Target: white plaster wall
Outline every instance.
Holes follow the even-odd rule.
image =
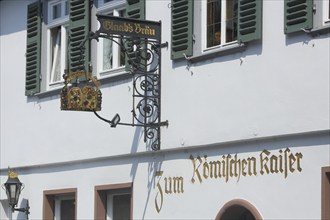
[[[184,154],[175,155],[172,161],[170,156],[162,163],[161,168],[164,172],[164,177],[184,176],[184,194],[164,195],[164,200],[163,207],[160,213],[150,217],[160,219],[170,218],[181,219],[214,219],[216,215],[224,204],[233,199],[244,199],[248,201],[256,207],[264,219],[320,219],[320,197],[321,193],[320,184],[320,167],[329,165],[329,146],[327,138],[322,138],[311,141],[321,144],[318,146],[311,146],[300,140],[296,141],[263,142],[261,143],[242,144],[206,151],[201,148],[195,151],[189,151]],[[208,155],[208,161],[215,160],[219,160],[222,155],[232,154],[232,156],[238,151],[238,158],[245,158],[253,156],[258,158],[264,147],[276,154],[283,147],[290,147],[291,152],[300,152],[303,154],[302,165],[302,172],[289,174],[287,178],[279,174],[261,175],[259,172],[257,176],[245,177],[242,176],[238,182],[236,178],[229,179],[227,183],[222,179],[204,179],[202,183],[190,183],[193,173],[192,163],[188,158],[190,154],[203,156]]]
[[[171,62],[170,57],[170,49],[162,49],[162,120],[169,120],[169,128],[162,128],[162,149],[224,142],[228,141],[329,129],[329,35],[314,37],[304,34],[288,37],[283,34],[283,8],[281,2],[265,1],[263,9],[263,41],[249,44],[246,51],[193,64],[187,69],[187,61]],[[141,138],[142,134],[140,128],[120,127],[111,130],[108,125],[99,120],[91,113],[66,112],[60,111],[59,95],[40,98],[28,98],[24,96],[25,68],[25,22],[27,1],[1,1],[1,139],[2,153],[8,155],[17,154],[17,161],[8,161],[4,156],[1,161],[1,167],[55,162],[145,151],[146,147]],[[123,122],[131,122],[132,96],[132,84],[130,79],[102,86],[103,98],[103,110],[101,114],[110,120],[116,112],[120,113]],[[170,41],[170,17],[169,1],[152,1],[147,3],[147,19],[163,21],[163,42]],[[161,13],[153,8],[164,8]],[[19,150],[26,153],[18,154]]]
[[[23,190],[20,201],[28,199],[31,207],[30,219],[42,219],[42,198],[44,190],[71,188],[77,188],[77,219],[94,219],[94,186],[133,182],[133,219],[214,219],[224,204],[233,199],[243,199],[255,206],[264,219],[320,219],[321,195],[321,167],[329,165],[329,134],[322,135],[310,135],[241,143],[198,148],[164,153],[162,152],[142,154],[132,157],[113,157],[105,160],[89,161],[82,163],[43,167],[36,167],[20,171],[20,179],[27,187]],[[194,157],[207,155],[207,161],[221,160],[222,156],[229,154],[233,157],[236,153],[239,159],[245,159],[249,157],[257,157],[257,176],[241,176],[239,180],[233,176],[226,182],[224,178],[212,179],[203,179],[201,184],[194,175],[193,162],[189,159],[190,155]],[[279,150],[284,150],[290,148],[290,153],[301,153],[303,156],[301,161],[302,172],[289,172],[286,179],[282,173],[276,174],[260,174],[259,156],[265,148],[273,154],[278,155]],[[163,203],[161,211],[157,212],[155,206],[155,201],[158,191],[156,186],[159,182],[164,191],[164,177],[180,177],[184,179],[184,192],[179,194],[167,194],[163,191]],[[161,179],[155,176],[155,171],[164,171]],[[2,212],[1,219],[5,219],[9,216]],[[1,174],[1,181],[5,182],[6,176]],[[193,185],[190,179],[194,176],[196,181]],[[4,200],[5,195],[1,192],[0,200]],[[202,166],[198,168],[202,175]],[[17,212],[12,215],[17,217]]]
[[[141,139],[141,128],[122,127],[118,129],[110,129],[109,125],[97,119],[92,113],[80,112],[66,112],[60,111],[59,95],[27,98],[24,94],[25,76],[26,24],[26,7],[30,1],[1,1],[1,8],[1,154],[1,167],[13,166],[20,166],[72,160],[135,152],[139,150],[145,151],[145,145]],[[105,117],[111,119],[117,112],[121,114],[122,122],[131,122],[132,96],[132,85],[131,80],[121,80],[113,83],[109,86],[102,86],[103,98],[103,110],[100,114]],[[17,155],[15,161],[2,155]],[[140,143],[142,142],[141,149],[137,149]]]
[[[26,7],[30,1],[0,1],[0,35],[1,131],[0,168],[38,165],[20,170],[20,178],[27,186],[20,198],[28,198],[31,206],[31,219],[40,219],[42,215],[42,191],[47,190],[74,187],[78,188],[78,218],[93,219],[94,185],[134,182],[134,217],[138,219],[184,218],[213,219],[225,202],[238,197],[249,201],[258,208],[264,219],[320,219],[320,167],[329,165],[329,137],[325,135],[291,140],[282,139],[276,136],[281,136],[329,129],[329,34],[315,37],[303,34],[288,37],[283,34],[283,1],[263,1],[263,41],[249,44],[246,51],[193,64],[187,69],[187,61],[171,62],[169,49],[162,49],[162,120],[169,120],[169,128],[162,128],[162,149],[167,150],[183,147],[183,151],[173,152],[169,151],[142,154],[129,158],[131,154],[148,151],[144,143],[141,128],[121,127],[113,129],[90,113],[68,112],[60,111],[59,95],[40,98],[27,98],[24,94],[25,73]],[[289,176],[285,180],[282,176],[272,175],[243,178],[238,182],[209,181],[193,185],[189,183],[192,173],[190,154],[208,154],[210,161],[219,155],[239,153],[241,157],[258,156],[263,149],[275,151],[287,147],[303,154],[303,171]],[[102,86],[103,99],[102,116],[111,119],[115,113],[120,113],[123,122],[129,122],[132,105],[132,84],[130,79]],[[183,175],[185,181],[185,194],[165,197],[163,210],[158,214],[154,207],[155,192],[154,172],[161,169],[169,176]],[[163,27],[162,39],[170,43],[170,17],[169,0],[147,1],[147,18],[151,20],[161,20]],[[82,160],[74,165],[44,165],[52,163],[68,162]],[[3,205],[0,209],[0,218],[5,220],[8,216]],[[237,140],[237,145],[226,146],[219,144]],[[5,194],[1,189],[0,197],[1,205],[5,199]],[[245,144],[238,141],[252,139],[256,142]],[[1,183],[6,182],[6,174],[1,173]],[[277,137],[263,143],[264,137]],[[87,162],[85,158],[103,158]],[[214,147],[202,148],[215,143]],[[195,149],[189,148],[201,145]]]
[[[170,51],[163,50],[163,65],[165,69],[163,76],[162,86],[163,92],[163,118],[169,120],[170,126],[163,133],[163,147],[186,146],[258,137],[304,132],[314,130],[329,129],[329,35],[324,35],[314,38],[305,34],[288,37],[284,35],[283,26],[283,1],[263,1],[263,32],[262,41],[249,44],[246,51],[205,61],[191,65],[188,71],[186,61],[173,63],[169,60]],[[162,23],[166,30],[170,30],[170,21],[164,18]],[[164,40],[170,39],[170,31],[164,31]],[[158,12],[146,9],[157,20]],[[169,11],[163,3],[164,12]]]

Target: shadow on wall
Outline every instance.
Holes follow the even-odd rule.
[[[0,210],[0,219],[7,219],[5,218],[9,219],[11,217],[11,213],[9,207],[8,200],[6,199],[2,199],[4,200],[0,200],[1,207],[0,208],[1,212]],[[0,190],[2,190],[1,188]],[[3,216],[4,215],[6,216]]]
[[[6,199],[2,199],[4,200],[0,200],[0,205],[1,203],[0,210],[1,208],[0,215],[0,219],[12,219],[12,217],[13,213],[11,211],[9,207],[8,200]],[[28,200],[26,199],[22,199],[21,203],[14,208],[25,208],[27,206]],[[17,217],[17,219],[27,219],[25,212],[22,212],[16,211]]]
[[[24,220],[22,219],[28,219],[25,212],[20,212],[16,211],[17,213],[17,218],[18,220],[20,219]],[[20,204],[17,208],[25,208],[27,206],[28,200],[26,199],[22,199],[21,203]]]
[[[329,38],[330,29],[325,29],[324,31],[307,33],[301,32],[293,33],[291,34],[287,34],[285,40],[286,46],[288,46],[299,43],[303,45],[307,45],[314,42],[313,41],[313,40],[317,40]],[[314,45],[313,46],[314,48]]]
[[[241,48],[237,48],[225,50],[215,50],[211,53],[207,53],[207,55],[200,55],[196,57],[192,57],[190,57],[196,59],[193,62],[189,60],[184,58],[174,61],[172,61],[172,69],[180,68],[181,67],[185,66],[188,71],[190,67],[196,67],[206,65],[212,63],[220,63],[232,61],[237,60],[238,65],[242,65],[242,58],[244,58],[248,56],[255,56],[253,55],[260,56],[262,53],[263,49],[263,45],[262,40],[257,40],[245,44],[245,46]]]
[[[29,1],[0,1],[0,13],[1,17],[0,22],[0,35],[8,35],[17,32],[21,31],[26,30],[26,22],[27,6],[29,3]],[[6,23],[10,23],[12,25],[3,25]],[[21,16],[16,16],[19,14]],[[15,13],[11,12],[15,11]]]
[[[144,208],[143,212],[142,219],[145,219],[146,212],[147,210],[148,204],[152,204],[152,202],[150,202],[150,196],[152,195],[152,191],[154,188],[156,184],[156,175],[155,175],[157,171],[161,170],[162,163],[164,158],[155,158],[155,160],[151,162],[149,162],[148,167],[148,181],[147,183],[148,193]]]
[[[154,189],[156,176],[155,173],[161,169],[162,161],[163,163],[164,157],[162,156],[154,156],[152,161],[148,161],[148,177],[147,186],[148,192],[144,207],[142,220],[143,219],[144,219],[146,214],[147,208],[150,202],[150,198],[152,194],[152,190]],[[133,140],[131,147],[131,154],[133,154],[137,153],[137,149],[139,145],[140,142],[143,141],[144,132],[149,132],[144,130],[142,127],[136,127]],[[141,162],[143,163],[143,161],[147,161],[146,157],[145,160],[138,161],[137,163],[132,163],[131,172],[130,170],[130,175],[132,178],[132,182],[135,182],[135,179],[138,167]],[[144,144],[146,144],[146,151],[152,151],[151,146],[153,143],[153,141],[148,141]],[[142,120],[141,115],[138,116],[139,120]]]

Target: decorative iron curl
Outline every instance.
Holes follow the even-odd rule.
[[[146,71],[153,72],[157,71],[159,68],[159,64],[158,59],[156,63],[156,58],[159,58],[159,51],[154,49],[156,49],[156,47],[157,43],[155,42],[144,40],[126,39],[126,42],[124,46],[126,51],[126,53],[128,60],[129,65],[131,65],[130,72],[133,74],[144,74]]]
[[[160,126],[168,126],[168,121],[160,122],[160,84],[161,76],[160,78],[161,71],[160,67],[161,57],[161,48],[167,47],[168,43],[161,44],[159,39],[157,40],[115,35],[103,33],[96,31],[95,33],[91,32],[81,44],[81,53],[82,55],[85,49],[84,45],[86,41],[94,39],[99,41],[99,38],[103,38],[111,40],[115,44],[119,45],[121,52],[125,53],[126,65],[126,70],[130,72],[133,76],[133,98],[132,123],[125,123],[117,122],[121,125],[140,126],[144,127],[144,140],[153,151],[160,150]],[[113,122],[100,117],[96,114],[101,119],[107,122]]]
[[[149,139],[149,143],[150,145],[152,150],[156,151],[160,149],[160,143],[159,138],[155,138],[158,137],[159,137],[159,128],[154,127],[150,127],[148,128],[147,128],[145,132],[146,132],[146,137],[148,141]]]
[[[136,120],[140,123],[145,124],[150,126],[154,126],[158,122],[159,116],[159,109],[158,102],[156,99],[148,97],[145,97],[141,99],[136,106],[137,109],[139,114],[143,117],[143,120],[141,120],[134,112],[134,116]]]
[[[135,78],[133,83],[135,92],[136,92],[138,96],[145,96],[146,94],[150,96],[159,96],[159,75],[153,74],[146,74],[144,75],[140,75]]]

